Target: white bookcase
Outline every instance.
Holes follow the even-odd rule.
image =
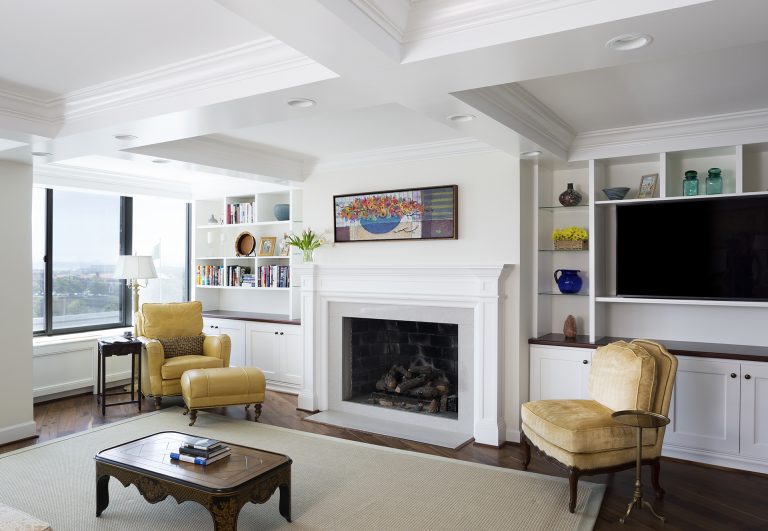
[[[291,281],[290,287],[256,287],[232,285],[203,285],[198,282],[197,271],[199,266],[227,267],[232,266],[245,266],[255,275],[259,266],[288,266],[290,271],[293,264],[302,258],[292,247],[288,256],[279,256],[280,246],[286,232],[300,232],[302,228],[302,191],[298,189],[288,189],[284,191],[222,197],[199,200],[194,203],[193,224],[193,254],[191,272],[192,300],[201,300],[205,311],[220,310],[284,315],[291,319],[297,319],[300,313],[299,290]],[[256,241],[256,248],[250,256],[237,256],[235,245],[238,235],[246,231],[253,235]],[[231,211],[236,204],[249,204],[253,216],[238,223],[230,223],[227,217],[228,205]],[[259,239],[263,237],[275,237],[276,242],[273,256],[258,256]],[[290,219],[278,222],[274,214],[274,205],[281,204],[290,204]]]

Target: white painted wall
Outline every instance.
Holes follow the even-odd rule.
[[[305,226],[333,235],[333,195],[439,185],[458,185],[459,209],[459,240],[433,240],[341,243],[319,249],[316,253],[316,262],[326,265],[491,265],[520,263],[521,204],[519,159],[501,152],[489,152],[320,172],[310,175],[305,183],[303,211]],[[527,398],[528,366],[527,339],[529,335],[530,297],[525,299],[526,308],[521,307],[520,280],[530,278],[529,266],[522,272],[516,265],[504,280],[505,299],[502,303],[504,330],[504,370],[500,377],[503,386],[504,414],[508,440],[519,441],[519,402]]]
[[[2,251],[3,277],[2,298],[0,302],[0,336],[2,343],[0,350],[0,419],[0,444],[32,436],[36,431],[33,415],[32,384],[32,342],[31,323],[32,311],[31,216],[32,166],[14,162],[0,161],[0,227],[0,247]]]

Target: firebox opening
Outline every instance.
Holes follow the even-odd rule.
[[[458,324],[344,317],[343,322],[345,361],[343,368],[343,400],[380,407],[458,420]]]

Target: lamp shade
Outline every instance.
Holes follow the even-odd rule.
[[[120,255],[117,264],[115,271],[115,278],[128,279],[146,279],[157,278],[157,275],[152,256]]]

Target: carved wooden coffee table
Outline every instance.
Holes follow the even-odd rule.
[[[96,466],[96,517],[100,516],[109,504],[108,482],[110,477],[116,477],[126,488],[133,483],[148,502],[157,503],[171,495],[179,504],[183,501],[195,501],[206,507],[212,516],[215,530],[236,530],[238,515],[242,507],[249,502],[264,504],[279,486],[280,492],[279,513],[291,522],[290,486],[291,482],[291,459],[284,455],[226,443],[232,450],[231,455],[207,466],[172,460],[169,455],[171,451],[176,452],[183,442],[199,439],[200,437],[174,432],[162,432],[101,451],[95,456]]]

